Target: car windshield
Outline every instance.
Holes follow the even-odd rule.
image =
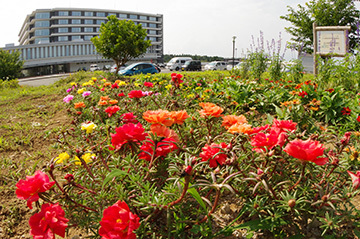
[[[174,58],[170,60],[169,63],[174,63],[178,60],[176,59],[174,59]]]
[[[130,65],[125,68],[124,67],[124,71],[130,70],[139,63],[134,63]]]
[[[185,65],[190,65],[191,61],[187,61],[186,60]]]
[[[213,62],[209,63],[210,66],[214,66],[216,63],[217,62]]]

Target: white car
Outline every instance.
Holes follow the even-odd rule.
[[[115,63],[110,69],[110,73],[115,73],[117,68],[117,66]],[[120,71],[124,69],[129,65],[126,64],[122,66],[119,68],[119,72]]]
[[[205,70],[226,70],[226,63],[221,61],[215,61],[211,62],[206,65],[205,64],[205,68],[204,66]]]
[[[89,70],[92,71],[96,71],[100,70],[100,69],[97,64],[94,64],[90,65],[90,66]]]

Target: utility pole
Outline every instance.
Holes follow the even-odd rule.
[[[233,61],[232,66],[234,69],[235,57],[235,42],[236,36],[233,36]]]

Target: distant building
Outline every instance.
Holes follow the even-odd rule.
[[[101,23],[106,23],[108,15],[114,15],[119,19],[131,20],[136,24],[141,24],[143,28],[147,30],[147,39],[151,40],[152,44],[146,53],[142,58],[135,60],[161,62],[163,58],[163,15],[122,11],[110,10],[80,8],[55,8],[53,9],[38,9],[27,15],[19,34],[19,41],[20,45],[7,44],[3,50],[13,51],[18,50],[21,52],[21,57],[25,62],[24,67],[26,75],[47,74],[51,74],[63,72],[73,72],[82,69],[89,69],[90,64],[96,63],[100,67],[113,64],[113,61],[104,58],[96,52],[95,47],[90,40],[93,37],[99,35],[99,30]]]

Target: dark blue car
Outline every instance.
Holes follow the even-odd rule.
[[[119,71],[119,74],[122,75],[128,75],[142,74],[146,74],[150,73],[151,74],[158,73],[158,71],[154,65],[150,63],[145,63],[141,62],[139,63],[134,63],[128,66],[124,69]]]

